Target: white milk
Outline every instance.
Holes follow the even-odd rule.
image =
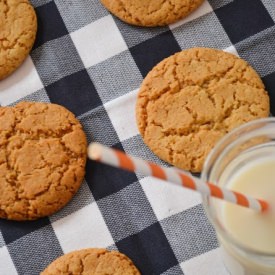
[[[226,228],[239,243],[242,244],[251,249],[266,253],[275,253],[275,158],[267,157],[247,164],[236,173],[229,181],[227,185],[227,188],[249,195],[256,198],[261,198],[269,202],[271,206],[271,209],[265,213],[258,213],[253,210],[248,209],[227,203],[224,207],[224,225]]]
[[[275,154],[274,157],[269,156],[260,158],[247,163],[241,168],[236,170],[233,176],[229,177],[226,185],[229,189],[249,195],[256,198],[261,198],[269,202],[271,207],[266,213],[258,213],[253,210],[227,203],[223,203],[221,210],[221,216],[223,221],[223,225],[228,233],[236,242],[245,247],[260,253],[270,253],[275,254]],[[271,271],[262,266],[257,264],[257,260],[254,261],[245,257],[241,257],[232,251],[226,241],[219,239],[222,245],[223,257],[225,264],[233,275],[247,275],[270,274],[275,274],[275,271]]]

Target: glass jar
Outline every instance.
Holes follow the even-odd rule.
[[[226,135],[214,148],[209,155],[205,162],[201,177],[203,181],[209,182],[226,187],[231,177],[239,171],[243,166],[263,157],[271,157],[275,158],[275,118],[261,119],[245,124]],[[221,200],[204,196],[203,199],[203,204],[207,214],[215,229],[221,246],[222,256],[225,265],[230,274],[235,275],[266,275],[275,274],[275,255],[247,247],[232,237],[227,229],[224,221],[223,212],[223,208],[225,203]]]

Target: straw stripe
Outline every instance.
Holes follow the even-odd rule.
[[[145,176],[151,176],[177,184],[180,184],[185,187],[199,192],[204,195],[215,197],[235,204],[259,211],[263,211],[267,210],[269,206],[267,202],[253,198],[237,192],[228,190],[226,189],[210,183],[203,183],[200,179],[178,170],[174,169],[169,169],[147,161],[131,156],[124,154],[123,152],[106,147],[97,143],[92,143],[88,149],[88,155],[91,159],[106,163],[107,164],[130,171],[142,174]]]
[[[167,181],[169,181],[179,185],[182,185],[182,182],[180,176],[171,169],[172,168],[168,169],[166,167],[165,173],[166,171]]]
[[[195,182],[196,186],[196,190],[198,190],[198,192],[199,192],[206,195],[206,196],[210,196],[211,194],[210,190],[207,184],[204,183],[200,181],[196,180]]]
[[[267,211],[269,207],[269,204],[267,202],[260,199],[257,201],[259,202],[261,206],[260,209],[263,211]]]
[[[191,177],[181,173],[179,173],[180,177],[182,180],[182,184],[183,186],[188,188],[191,189],[196,190],[196,185],[194,181]]]
[[[134,162],[135,168],[136,166],[136,171],[142,175],[151,175],[151,167],[148,165],[149,164],[140,159],[136,158],[135,158],[131,160]],[[138,170],[137,168],[138,166],[139,168]]]
[[[235,195],[232,191],[228,190],[227,189],[226,196],[226,200],[235,204],[237,204],[237,199]],[[259,210],[259,206],[257,209]],[[259,205],[258,201],[257,204]]]
[[[165,180],[167,179],[164,169],[163,169],[157,165],[152,163],[148,163],[152,171],[152,176],[155,177]]]
[[[250,206],[247,198],[243,195],[237,192],[233,191],[232,191],[236,197],[237,199],[237,204],[247,207],[248,207]]]
[[[110,151],[106,151],[106,153],[104,154],[100,154],[102,155],[97,156],[99,162],[100,160],[103,164],[104,163],[111,165],[115,167],[119,166],[119,160],[116,156],[115,154],[114,154]]]
[[[259,202],[255,203],[255,200],[251,200],[251,198],[246,198],[248,199],[248,203],[250,208],[258,208],[260,211],[261,208],[259,203],[257,203]]]
[[[224,199],[224,195],[221,189],[217,186],[213,184],[207,183],[208,186],[210,190],[210,195],[216,197],[223,199]]]
[[[130,158],[126,155],[121,152],[116,150],[116,151],[113,152],[116,154],[116,155],[119,161],[120,167],[130,171],[134,171],[135,169],[135,167],[131,159],[132,158]]]

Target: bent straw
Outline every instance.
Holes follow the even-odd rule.
[[[133,172],[139,173],[145,176],[152,176],[173,183],[182,185],[184,187],[197,191],[201,194],[217,198],[248,208],[261,212],[266,211],[269,206],[267,202],[262,200],[253,198],[244,194],[226,189],[210,183],[205,183],[198,178],[177,170],[173,170],[139,158],[128,155],[120,151],[106,147],[98,143],[91,143],[88,148],[88,157],[93,160],[119,168],[121,168]]]

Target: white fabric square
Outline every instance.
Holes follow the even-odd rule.
[[[151,177],[147,177],[140,180],[143,189],[147,197],[150,202],[156,216],[157,216],[158,220],[162,220],[173,215],[183,211],[196,205],[201,203],[201,196],[197,193],[193,191],[161,180],[155,179]]]
[[[195,19],[200,17],[204,15],[213,11],[213,10],[211,6],[208,1],[204,1],[202,5],[197,9],[189,15],[181,20],[178,21],[174,23],[169,25],[169,26],[171,30],[177,28],[177,27],[182,25],[188,22],[195,20]]]
[[[233,45],[229,47],[223,50],[223,51],[233,54],[237,56],[239,56],[239,55],[235,47],[233,46],[235,45]]]
[[[11,257],[8,251],[6,246],[0,248],[0,263],[1,261],[0,268],[0,274],[12,275],[16,275],[18,274],[14,265],[11,259]]]
[[[120,140],[121,141],[125,140],[138,134],[139,132],[136,124],[135,111],[135,107],[137,98],[137,94],[138,90],[135,90],[127,94],[105,104],[104,106],[113,125]]]
[[[124,40],[111,15],[108,15],[70,34],[74,43],[83,62],[85,67],[87,68],[105,60],[127,49],[127,46]]]
[[[79,210],[87,205],[91,204],[94,200],[93,196],[85,179],[84,179],[78,191],[74,196],[70,202],[62,209],[56,213],[50,216],[49,218],[52,223],[69,215]]]
[[[53,228],[62,248],[65,253],[75,250],[94,247],[108,247],[114,243],[113,239],[107,227],[99,209],[95,202],[64,218],[52,223]]]
[[[200,274],[207,275],[228,275],[228,273],[225,268],[222,261],[221,256],[221,252],[220,248],[217,248],[206,253],[198,256],[189,260],[185,262],[181,263],[181,267],[185,275],[196,275]]]
[[[32,60],[29,55],[24,62],[15,72],[5,79],[0,82],[0,104],[3,106],[9,105],[11,103],[16,101],[21,98],[26,96],[44,87],[35,67]]]

